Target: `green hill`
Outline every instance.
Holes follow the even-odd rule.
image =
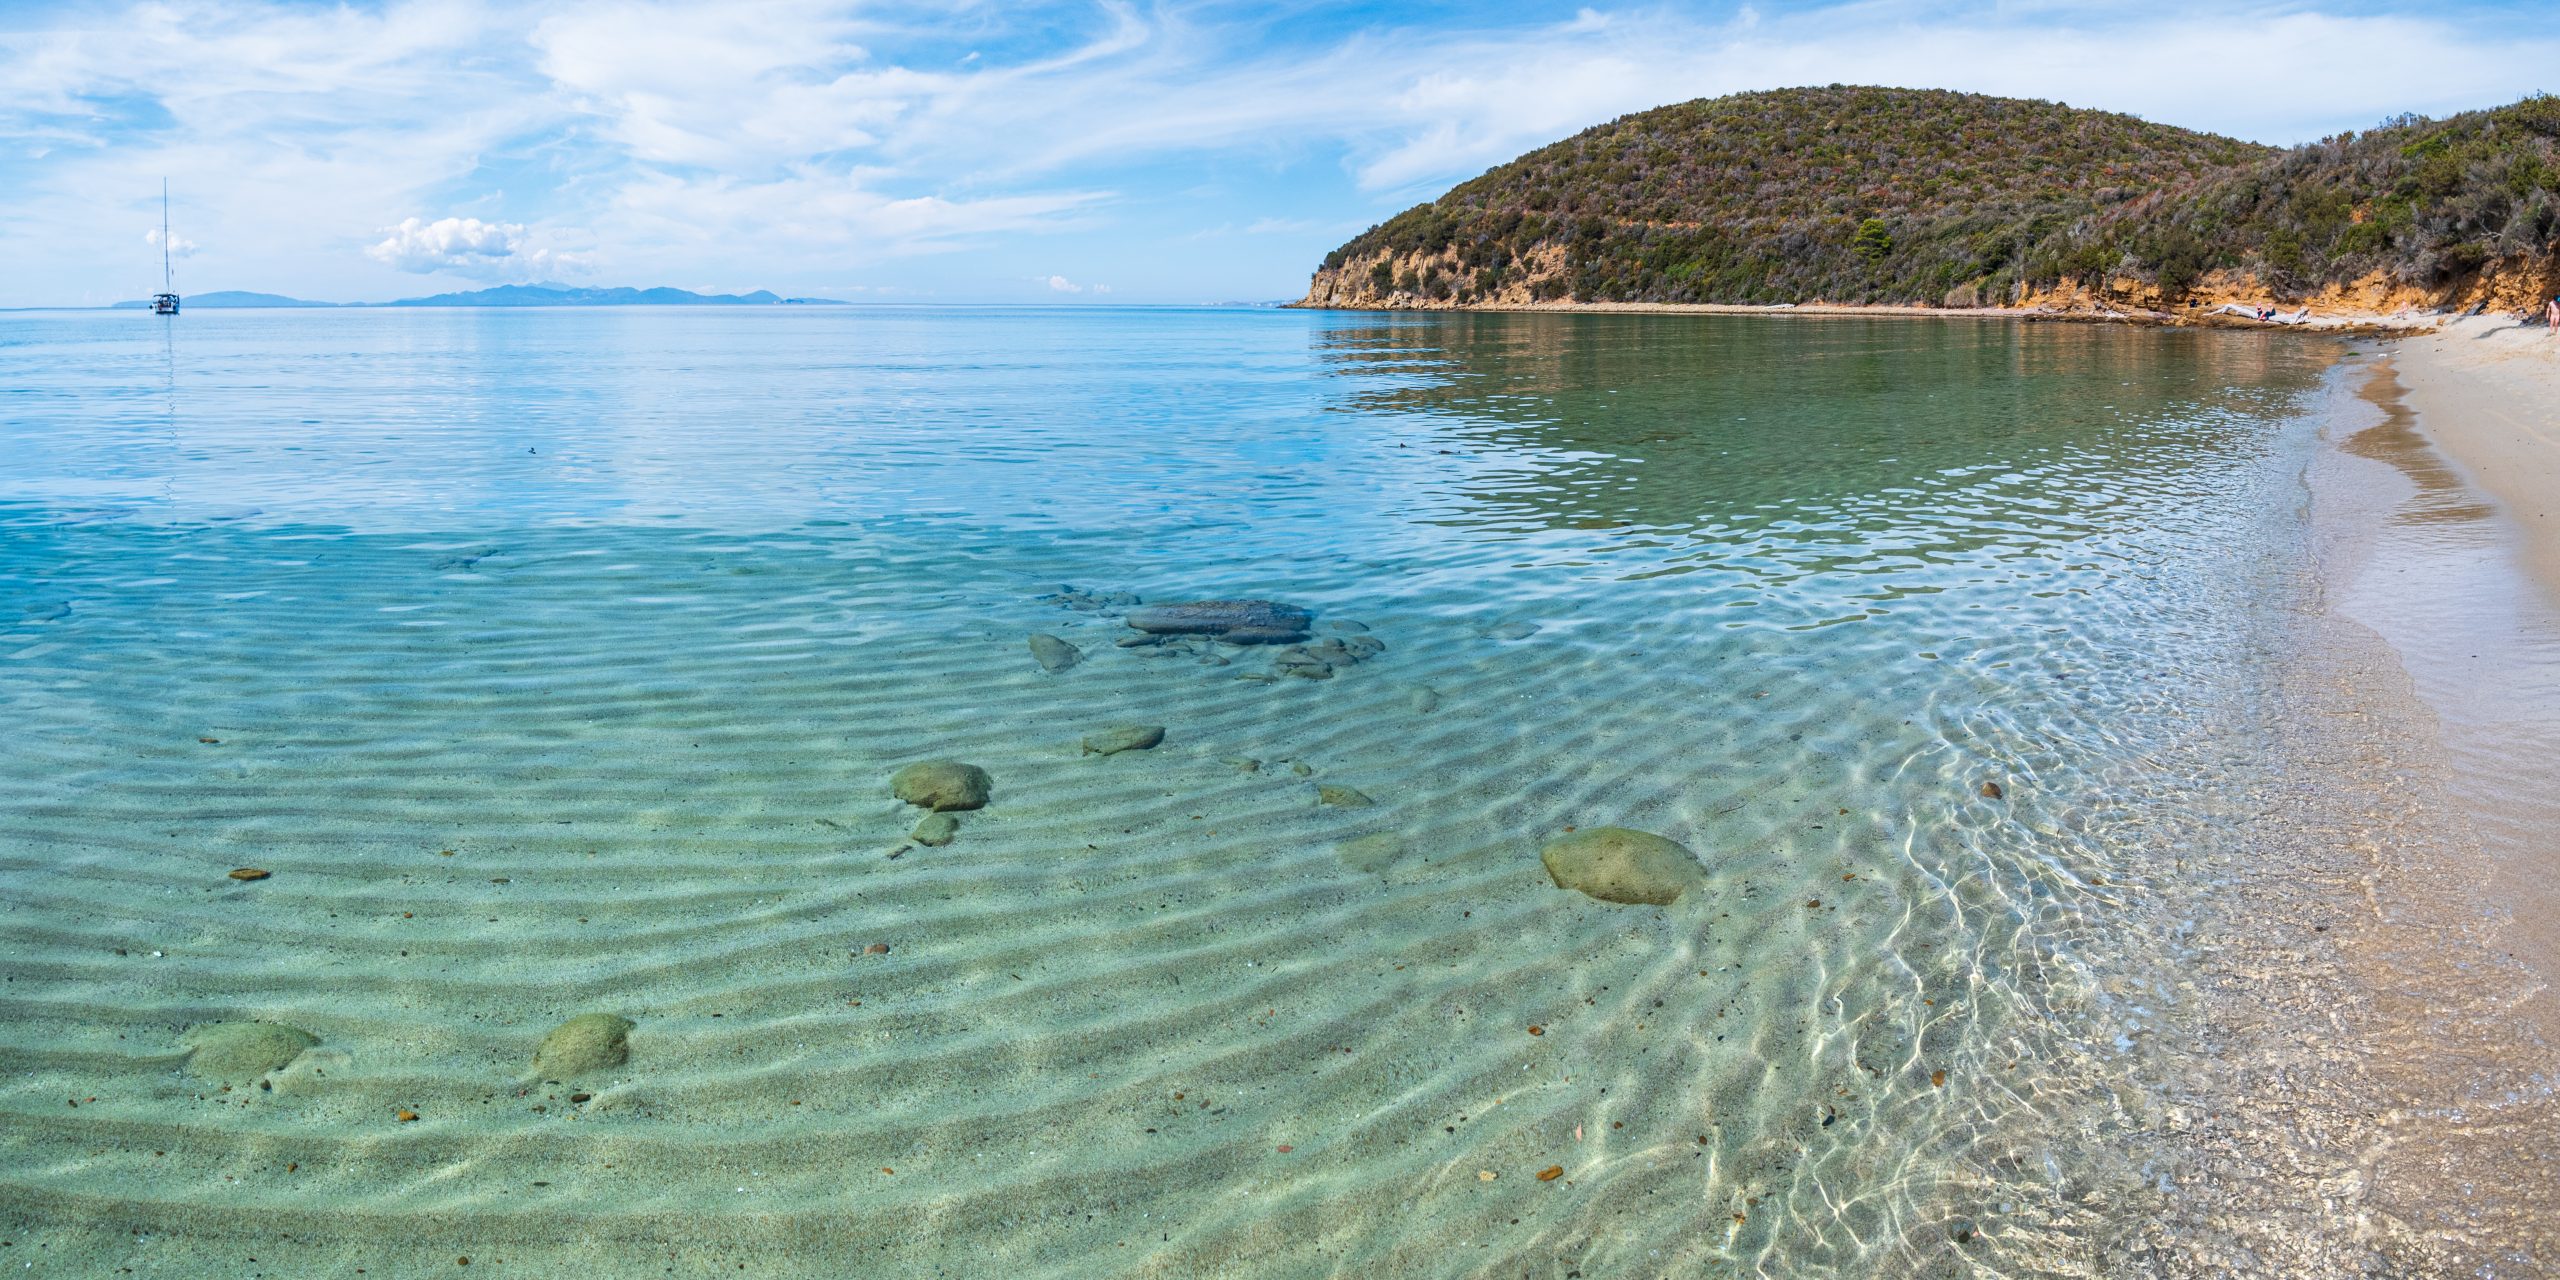
[[[2484,304],[2502,309],[2528,308],[2560,291],[2560,100],[2539,95],[2511,105],[2434,120],[2404,115],[2373,130],[2298,147],[2236,172],[2219,174],[2112,213],[2062,248],[2050,275],[2091,281],[2109,273],[2150,284],[2164,298],[2241,282],[2283,299],[2352,301],[2371,306]]]
[[[2560,167],[2552,158],[2554,99],[2433,122],[2404,119],[2374,132],[2287,151],[2060,104],[1938,91],[1833,86],[1735,95],[1632,114],[1519,158],[1380,224],[1328,255],[1304,302],[1322,306],[1488,306],[1548,301],[1773,303],[1809,301],[1996,305],[2060,293],[2112,302],[2159,303],[2194,294],[2272,289],[2285,298],[2355,288],[2398,301],[2481,291],[2484,279],[2526,297],[2534,263],[2550,259]]]

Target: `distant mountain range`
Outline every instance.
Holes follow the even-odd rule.
[[[441,294],[382,303],[327,303],[249,291],[218,291],[184,297],[184,307],[196,309],[371,307],[516,307],[711,305],[846,305],[838,300],[818,298],[786,298],[761,290],[746,294],[701,294],[674,288],[590,288],[548,284],[498,286],[474,291]],[[113,309],[148,309],[148,300],[113,303]]]
[[[274,294],[242,291],[218,291],[184,297],[184,306],[192,308],[325,308],[342,304],[307,301]],[[127,301],[113,304],[111,309],[148,309],[152,304],[147,301]]]

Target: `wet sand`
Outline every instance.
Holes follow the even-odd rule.
[[[2304,472],[2318,605],[2303,617],[2267,714],[2284,783],[2269,798],[2260,837],[2231,870],[2229,908],[2211,918],[2199,938],[2197,971],[2209,1011],[2194,1093],[2173,1111],[2170,1143],[2202,1176],[2163,1230],[2163,1270],[2183,1274],[2549,1275],[2560,1267],[2560,1109],[2554,1105],[2553,975],[2560,967],[2551,920],[2560,644],[2548,573],[2555,532],[2528,525],[2533,477],[2560,463],[2560,443],[2532,428],[2527,389],[2555,375],[2491,326],[2472,321],[2445,334],[2364,353],[2340,367],[2322,452]]]
[[[2427,440],[2446,454],[2461,474],[2499,501],[2513,523],[2525,563],[2538,582],[2560,601],[2560,346],[2549,330],[2500,317],[2475,317],[2450,322],[2439,332],[2394,344],[2394,361]]]
[[[2387,422],[2361,438],[2370,453],[2400,468],[2420,490],[2395,515],[2396,536],[2385,536],[2363,589],[2345,599],[2346,611],[2373,626],[2399,651],[2420,695],[2439,718],[2457,793],[2471,811],[2491,864],[2490,899],[2514,916],[2504,945],[2539,974],[2546,988],[2533,1003],[2546,1031],[2560,1024],[2560,855],[2560,347],[2543,328],[2485,317],[2456,321],[2440,334],[2394,344],[2388,362],[2393,379],[2406,388],[2405,407],[2385,389],[2378,396]]]

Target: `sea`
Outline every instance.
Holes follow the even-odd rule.
[[[0,314],[0,1259],[36,1274],[1002,1276],[2032,1276],[2096,1274],[2200,1173],[2161,1131],[2203,1015],[2181,965],[2265,786],[2266,654],[2303,597],[2300,480],[2337,343],[2299,337],[1949,319],[874,306]],[[1678,845],[1677,898],[1623,903],[1565,885],[1548,852],[1606,827]],[[1304,611],[1303,641],[1252,644],[1133,627],[1167,605],[1242,599]],[[928,823],[891,776],[937,760],[984,771],[985,803]]]

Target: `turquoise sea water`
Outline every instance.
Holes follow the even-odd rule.
[[[2185,867],[2246,817],[2248,671],[2280,595],[2308,391],[2332,353],[2257,337],[1993,323],[1115,310],[628,310],[0,316],[0,1195],[9,1256],[73,1274],[427,1274],[462,1258],[527,1274],[1241,1275],[2088,1274],[2182,1173],[2145,1139],[2182,1024],[2173,960],[2195,891]],[[1385,648],[1320,680],[1280,676],[1255,646],[1124,647],[1117,593],[1151,602],[1267,596]],[[1610,905],[1553,885],[1539,848],[1573,827],[1659,832],[1697,854],[1705,882],[1668,907]],[[915,845],[889,773],[937,756],[983,765],[994,792],[947,846]],[[296,1026],[319,1042],[273,1073],[222,1082],[186,1054],[208,1023]],[[630,1018],[627,1060],[552,1083],[530,1069],[545,1030],[587,1011]],[[1081,736],[1131,722],[1166,727],[1155,750],[1084,755]],[[1032,661],[1035,631],[1085,651],[1058,673]]]

